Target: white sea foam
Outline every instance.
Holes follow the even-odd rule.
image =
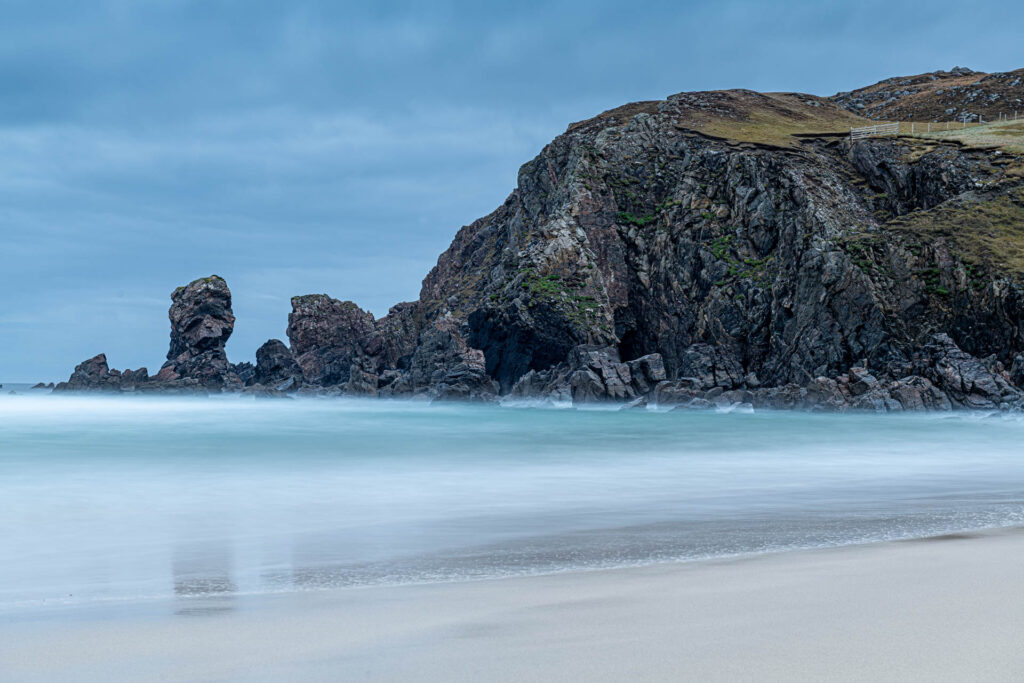
[[[369,583],[421,581],[622,565],[861,542],[1021,523],[1024,462],[1019,456],[1024,424],[1019,418],[971,414],[878,416],[734,412],[578,411],[393,401],[331,400],[260,401],[240,398],[97,397],[30,395],[0,396],[0,480],[4,501],[0,527],[0,610],[52,601],[121,600],[135,596],[225,595]]]

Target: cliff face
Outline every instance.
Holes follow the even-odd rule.
[[[380,321],[354,304],[319,295],[293,298],[288,330],[300,391],[486,399],[502,394],[575,400],[651,400],[698,405],[727,402],[788,407],[899,409],[1014,406],[1024,371],[1021,274],[1024,270],[1024,161],[1001,150],[970,149],[950,142],[904,138],[850,140],[841,132],[861,121],[829,100],[803,95],[725,91],[681,94],[665,101],[632,104],[572,126],[520,170],[516,189],[495,212],[461,229],[424,281],[419,301],[398,305]],[[269,375],[276,381],[289,363],[276,346]]]
[[[992,355],[1008,367],[1022,347],[1020,265],[1015,259],[1024,236],[1024,208],[1019,159],[1009,162],[998,152],[972,151],[909,140],[871,139],[852,143],[843,137],[809,136],[785,148],[709,139],[686,129],[686,109],[670,101],[607,127],[600,120],[571,129],[521,169],[518,188],[496,213],[463,229],[425,282],[420,303],[428,312],[446,311],[462,319],[470,345],[485,351],[488,372],[508,391],[527,370],[541,370],[564,358],[575,344],[612,345],[626,361],[659,352],[670,377],[694,377],[710,355],[715,372],[727,376],[726,387],[804,385],[818,377],[836,378],[859,363],[888,378],[908,376],[916,354],[937,332],[946,332],[962,349],[981,357]]]

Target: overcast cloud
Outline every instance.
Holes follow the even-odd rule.
[[[167,348],[169,292],[178,285],[217,272],[231,285],[238,321],[228,351],[233,361],[248,360],[263,340],[283,336],[291,295],[322,291],[355,302],[381,316],[395,302],[417,298],[420,281],[459,227],[494,209],[514,187],[517,169],[570,123],[632,100],[662,98],[678,91],[738,87],[831,94],[893,76],[963,65],[988,72],[1024,67],[1020,33],[1024,11],[1019,2],[988,2],[980,12],[961,3],[927,2],[927,12],[894,2],[523,2],[431,2],[401,3],[187,1],[0,2],[0,382],[64,379],[77,362],[105,350],[113,367],[159,367]]]

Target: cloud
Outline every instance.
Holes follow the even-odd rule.
[[[283,335],[291,295],[318,290],[354,300],[381,316],[392,303],[417,296],[421,280],[459,227],[494,209],[514,187],[517,169],[570,123],[627,101],[658,98],[683,90],[728,87],[805,90],[827,95],[888,76],[962,64],[982,69],[1016,68],[1020,7],[999,1],[984,13],[966,13],[951,3],[930,4],[926,13],[907,3],[767,2],[648,2],[629,6],[605,1],[368,3],[298,0],[285,4],[236,0],[4,1],[0,35],[0,311],[0,381],[59,379],[83,358],[105,349],[115,364],[134,366],[161,361],[167,337],[166,309],[171,288],[213,272],[229,278],[239,322],[229,352],[246,359],[265,338]]]

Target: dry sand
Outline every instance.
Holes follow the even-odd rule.
[[[946,681],[1024,681],[1024,536],[1020,529],[972,535],[649,567],[445,584],[344,589],[326,592],[182,602],[160,608],[64,608],[42,618],[0,623],[0,681],[272,680],[277,681],[767,681]]]

